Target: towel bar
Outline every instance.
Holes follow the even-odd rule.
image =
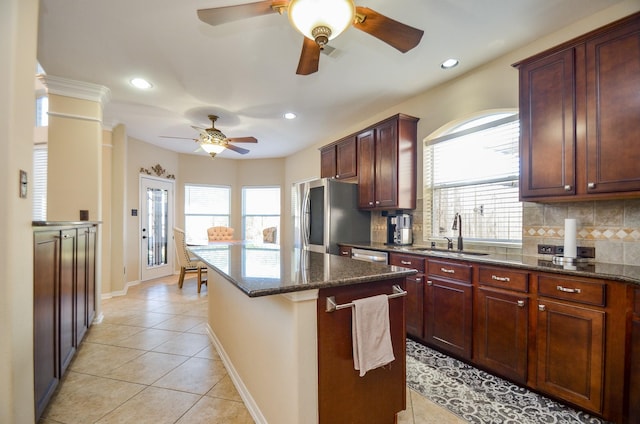
[[[342,309],[350,308],[354,306],[354,303],[352,302],[344,304],[336,304],[334,295],[326,298],[326,312],[331,312]],[[403,290],[400,286],[396,284],[397,285],[393,285],[393,294],[388,295],[386,296],[390,299],[404,296],[408,293]]]

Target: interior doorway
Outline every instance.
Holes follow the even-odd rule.
[[[174,181],[160,178],[141,176],[140,181],[140,259],[141,281],[144,281],[169,275],[173,273],[174,248],[171,238],[174,219],[174,192],[175,186]]]

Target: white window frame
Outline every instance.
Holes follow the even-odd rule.
[[[281,207],[282,191],[281,186],[242,186],[242,223],[243,239],[247,240],[251,239],[255,241],[262,240],[262,234],[255,235],[247,234],[247,218],[254,217],[260,217],[277,218],[276,231],[276,240],[279,240],[280,234],[280,225],[282,209]],[[248,190],[263,190],[270,190],[277,189],[279,194],[277,204],[278,213],[268,213],[248,214],[246,210],[246,196]]]
[[[516,111],[502,112],[485,112],[455,125],[437,137],[425,140],[423,148],[423,191],[424,221],[423,236],[425,241],[442,241],[444,237],[455,238],[459,232],[452,229],[456,211],[462,215],[464,240],[475,244],[502,245],[513,247],[522,246],[522,204],[519,199],[519,151],[518,147],[519,131],[518,115]],[[438,148],[442,149],[448,147],[441,143],[469,140],[476,135],[496,131],[503,128],[509,130],[509,145],[500,146],[509,148],[508,162],[510,166],[498,172],[498,168],[492,170],[483,176],[465,177],[465,169],[473,167],[473,161],[478,159],[476,154],[464,150],[456,153],[459,159],[446,164],[438,163]],[[487,154],[496,154],[488,149]]]
[[[184,187],[184,195],[185,239],[187,244],[204,244],[208,243],[207,232],[207,228],[214,226],[229,226],[231,213],[231,195],[232,191],[230,186],[218,185],[210,185],[185,183]],[[227,208],[226,213],[221,213],[189,212],[188,207],[188,198],[191,187],[195,190],[200,189],[204,191],[208,189],[223,190],[227,192]],[[195,228],[189,223],[191,217],[206,218],[210,218],[208,222]]]

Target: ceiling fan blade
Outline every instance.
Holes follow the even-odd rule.
[[[198,17],[201,21],[214,26],[242,19],[269,14],[277,12],[277,8],[271,7],[280,5],[285,6],[289,2],[283,1],[264,0],[263,1],[238,5],[197,10]]]
[[[356,8],[356,16],[359,18],[354,22],[353,26],[379,39],[404,53],[405,53],[418,45],[423,35],[424,31],[412,27],[401,23],[378,13],[370,8],[358,6]],[[360,20],[360,16],[365,16],[364,20]]]
[[[245,154],[249,153],[249,150],[243,148],[230,144],[226,144],[225,147],[230,150],[234,151],[240,154]]]
[[[167,136],[159,136],[159,138],[164,138],[177,139],[181,139],[188,140],[197,141],[197,139],[190,137],[185,137]]]
[[[227,138],[228,143],[229,142],[242,143],[257,143],[257,139],[254,137],[241,137],[237,138]]]
[[[313,40],[312,40],[304,36],[304,40],[301,54],[296,74],[301,75],[308,75],[314,73],[318,71],[320,54],[321,50],[317,43]]]

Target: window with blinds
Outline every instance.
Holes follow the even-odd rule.
[[[32,219],[35,221],[45,221],[47,214],[47,161],[48,153],[46,145],[34,146],[33,163],[34,168],[33,175],[32,191],[33,197],[33,210]]]
[[[188,244],[208,244],[207,229],[214,226],[229,226],[230,214],[230,197],[231,189],[227,186],[185,185],[185,239]]]
[[[468,240],[495,242],[522,243],[522,206],[519,200],[519,124],[518,115],[514,113],[501,113],[482,116],[454,127],[444,135],[425,142],[424,151],[424,198],[425,216],[431,216],[431,229],[425,228],[425,235],[437,238],[457,236],[457,231],[452,230],[455,214],[460,212],[463,223],[463,237]]]

